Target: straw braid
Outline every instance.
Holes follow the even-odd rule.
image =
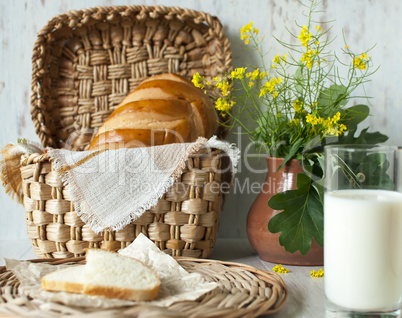
[[[74,149],[83,149],[101,123],[106,119],[113,109],[129,91],[135,88],[141,80],[151,75],[169,72],[175,72],[188,77],[198,71],[210,78],[230,71],[232,59],[229,40],[224,36],[222,26],[218,19],[203,12],[175,7],[132,5],[125,6],[97,7],[77,11],[73,10],[53,18],[39,32],[34,46],[32,59],[31,106],[31,113],[35,128],[43,146],[64,147],[68,136],[81,129],[88,129],[77,136],[78,142]],[[174,47],[179,54],[179,60],[168,43],[176,40],[180,30],[190,31],[199,29],[203,31],[198,40],[207,44],[194,42]],[[130,43],[132,24],[136,26],[145,24],[148,32],[141,42]],[[157,27],[173,21],[185,24],[170,34],[171,38],[164,38],[162,33],[158,35]],[[101,35],[101,39],[95,39],[86,33],[88,28],[96,28]],[[66,98],[68,106],[58,113],[54,110],[60,107],[59,96]],[[58,58],[67,56],[73,65],[63,66]],[[207,53],[192,49],[212,44]],[[88,51],[94,47],[96,43],[100,45],[90,57]],[[152,26],[151,19],[161,19],[160,24]],[[227,130],[221,127],[220,135],[227,135]],[[71,39],[67,47],[63,47],[66,39]],[[72,34],[80,37],[80,41],[72,38]],[[188,50],[193,50],[190,62]],[[128,67],[119,67],[131,64],[131,75]],[[164,53],[175,58],[165,58]],[[154,46],[150,46],[150,41],[155,41]],[[94,103],[96,114],[92,113]],[[77,72],[80,82],[76,81]],[[92,94],[87,87],[93,88]],[[82,104],[77,105],[79,98]],[[91,80],[91,76],[98,77]],[[81,106],[78,110],[74,106]]]

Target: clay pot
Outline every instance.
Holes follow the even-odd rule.
[[[276,194],[288,190],[296,189],[296,174],[304,172],[297,159],[289,162],[280,170],[276,172],[282,163],[284,158],[275,158],[267,157],[268,170],[265,181],[260,194],[257,197],[249,211],[247,222],[247,230],[250,243],[262,260],[280,264],[295,265],[323,265],[323,247],[319,246],[313,239],[309,253],[303,256],[300,252],[292,253],[286,252],[285,248],[279,244],[279,233],[274,234],[268,231],[268,223],[271,218],[281,211],[271,209],[268,205],[269,199]]]

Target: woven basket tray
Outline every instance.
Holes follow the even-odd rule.
[[[170,72],[191,78],[196,71],[210,79],[231,70],[231,54],[229,41],[223,34],[222,27],[218,19],[205,13],[174,7],[152,6],[114,6],[72,11],[53,18],[39,33],[33,52],[33,63],[31,112],[36,131],[43,145],[58,148],[69,147],[74,150],[84,150],[98,129],[124,97],[146,78],[153,75]],[[34,154],[22,158],[22,172],[25,210],[27,215],[28,236],[32,241],[36,255],[41,258],[64,258],[81,256],[87,247],[114,250],[126,247],[141,231],[161,249],[172,255],[204,258],[211,254],[216,238],[220,213],[224,199],[220,184],[229,178],[216,171],[220,169],[228,170],[229,161],[219,150],[210,152],[202,151],[189,160],[188,165],[191,169],[186,170],[181,177],[157,204],[140,218],[117,233],[106,231],[101,235],[96,234],[78,218],[68,195],[68,189],[63,186],[47,155]],[[70,136],[75,136],[73,144],[69,143]],[[222,129],[219,134],[226,135]]]
[[[259,270],[247,265],[209,260],[200,260],[189,258],[177,258],[180,265],[189,272],[198,272],[208,281],[219,282],[219,287],[196,301],[180,302],[164,308],[143,305],[116,309],[103,310],[97,313],[79,308],[73,308],[54,303],[45,303],[39,300],[29,298],[19,292],[19,283],[15,276],[4,267],[0,267],[0,313],[7,313],[7,317],[63,317],[67,316],[82,317],[100,317],[104,318],[115,317],[146,317],[150,318],[171,317],[211,317],[250,318],[276,312],[282,307],[286,300],[288,294],[286,286],[278,274]],[[67,260],[54,260],[49,262],[44,260],[34,260],[34,262],[46,262],[50,264],[75,264],[84,262],[83,258],[76,258]]]

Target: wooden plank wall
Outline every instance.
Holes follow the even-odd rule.
[[[158,4],[185,7],[204,11],[219,17],[232,44],[234,66],[242,66],[256,63],[257,57],[244,49],[239,30],[244,25],[252,21],[265,37],[265,48],[271,50],[267,58],[272,59],[275,55],[286,53],[276,43],[272,35],[289,42],[290,36],[284,27],[288,26],[290,31],[297,32],[294,21],[298,20],[300,24],[306,24],[301,14],[304,9],[296,0],[256,0],[252,1],[234,0],[156,0],[152,1],[140,0],[100,0],[96,1],[86,0],[22,0],[6,1],[2,0],[0,7],[0,147],[9,142],[15,142],[18,137],[24,137],[38,142],[30,116],[31,51],[38,31],[51,18],[68,10],[103,5],[143,4],[148,5]],[[402,29],[401,6],[400,0],[340,0],[334,1],[324,0],[320,8],[327,11],[317,16],[318,21],[336,20],[336,24],[330,32],[331,36],[337,35],[337,40],[332,44],[334,48],[343,48],[342,29],[350,47],[356,52],[361,52],[372,46],[376,45],[370,53],[376,65],[381,67],[366,86],[367,93],[371,98],[373,116],[366,121],[365,125],[370,125],[370,130],[380,130],[390,136],[389,144],[401,145],[402,125],[401,125],[402,111],[401,80],[399,75],[402,70],[400,55],[402,44],[400,33]],[[219,237],[246,237],[246,221],[248,209],[259,191],[241,193],[243,187],[264,180],[265,172],[253,173],[249,166],[260,169],[265,167],[265,160],[246,162],[242,160],[237,185],[227,200],[226,207],[221,218]],[[26,237],[25,215],[23,207],[18,205],[5,195],[4,191],[0,191],[0,239],[17,239]],[[228,140],[238,143],[243,150],[247,147],[248,140],[245,136],[240,138],[232,132]]]

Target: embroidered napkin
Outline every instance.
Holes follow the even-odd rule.
[[[161,146],[103,151],[82,151],[78,152],[61,149],[53,149],[48,151],[49,155],[55,159],[54,166],[61,176],[64,184],[69,184],[70,196],[78,215],[94,231],[99,233],[106,229],[118,231],[138,218],[147,210],[156,205],[158,201],[181,174],[189,157],[204,147],[221,149],[226,152],[232,161],[233,175],[235,174],[240,151],[236,146],[219,140],[215,136],[208,140],[202,137],[193,143],[178,143]]]

